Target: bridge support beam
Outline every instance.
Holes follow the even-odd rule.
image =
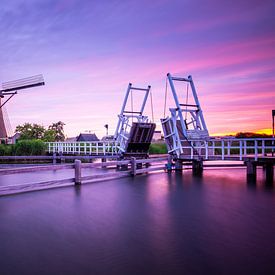
[[[131,157],[130,164],[131,162],[131,174],[132,176],[136,176],[136,172],[137,168],[136,159],[135,157]]]
[[[172,171],[172,165],[173,167],[172,160],[172,156],[170,155],[168,155],[168,160],[167,161],[166,168],[168,172]]]
[[[252,182],[256,181],[256,176],[257,166],[255,161],[248,161],[244,164],[246,164],[247,170],[247,180],[250,181],[254,181]]]
[[[182,171],[183,167],[182,162],[182,160],[177,159],[175,162],[175,170],[178,171]]]
[[[266,183],[271,184],[269,183],[273,184],[274,174],[274,170],[273,165],[272,163],[268,163],[267,165],[266,163],[265,170],[265,175]]]
[[[203,169],[203,161],[201,160],[193,160],[192,163],[192,169],[193,175],[198,175],[198,176],[202,175]]]

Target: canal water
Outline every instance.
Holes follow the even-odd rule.
[[[245,170],[241,167],[232,169],[206,169],[201,177],[194,177],[190,170],[178,174],[156,173],[148,175],[83,185],[79,187],[66,187],[8,196],[0,198],[0,274],[174,274],[275,274],[275,190],[270,186],[265,185],[262,170],[258,170],[258,181],[256,185],[247,183]],[[28,173],[7,179],[11,181],[22,182],[31,179]],[[61,177],[62,172],[58,170],[57,174],[49,174],[49,178],[57,175]],[[2,184],[7,178],[0,177]]]

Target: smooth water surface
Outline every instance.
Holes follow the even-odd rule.
[[[261,169],[258,173],[258,185],[247,184],[245,169],[212,169],[205,170],[202,177],[193,177],[191,171],[185,171],[181,174],[171,174],[161,173],[83,185],[79,187],[67,187],[2,197],[0,199],[0,259],[1,275],[9,274],[275,274],[275,189],[264,184]]]

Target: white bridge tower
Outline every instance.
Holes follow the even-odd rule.
[[[133,87],[131,83],[129,83],[123,103],[120,114],[118,116],[118,122],[115,133],[114,138],[117,143],[118,148],[120,153],[126,155],[147,155],[156,125],[153,123],[149,122],[148,116],[144,115],[144,109],[150,92],[151,86],[149,86],[146,88],[141,88]],[[143,92],[144,94],[143,99],[140,106],[136,106],[133,110],[133,92]],[[131,110],[126,110],[127,104],[130,98],[131,102]]]
[[[184,148],[193,147],[193,143],[197,148],[198,143],[203,143],[203,141],[209,139],[209,135],[197,94],[194,83],[191,76],[185,78],[173,76],[168,72],[167,77],[172,93],[175,104],[175,108],[169,108],[171,115],[162,119],[161,120],[164,136],[168,150],[168,153],[173,155],[179,158],[190,154],[190,150],[186,150]],[[185,82],[187,85],[187,89],[185,97],[185,103],[180,102],[175,86],[174,82]],[[189,86],[191,88],[191,92],[189,95]],[[196,149],[196,154],[200,154]],[[166,87],[167,90],[167,84]]]

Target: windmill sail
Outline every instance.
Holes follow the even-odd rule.
[[[7,139],[8,135],[7,130],[5,126],[5,120],[7,123],[8,119],[7,116],[8,115],[3,112],[3,106],[16,94],[18,90],[26,89],[38,86],[45,85],[44,78],[43,80],[43,75],[39,74],[40,75],[37,75],[12,81],[2,83],[2,90],[0,87],[0,139]],[[5,96],[9,97],[3,102],[1,102],[1,98],[4,98]]]
[[[35,75],[35,76],[24,78],[12,81],[2,83],[2,88],[1,92],[8,92],[13,91],[30,88],[38,86],[45,85],[44,80],[42,75]]]
[[[4,121],[4,117],[3,115],[2,108],[0,108],[0,139],[6,139],[7,137],[7,133]],[[1,104],[1,98],[0,100],[0,106]]]

